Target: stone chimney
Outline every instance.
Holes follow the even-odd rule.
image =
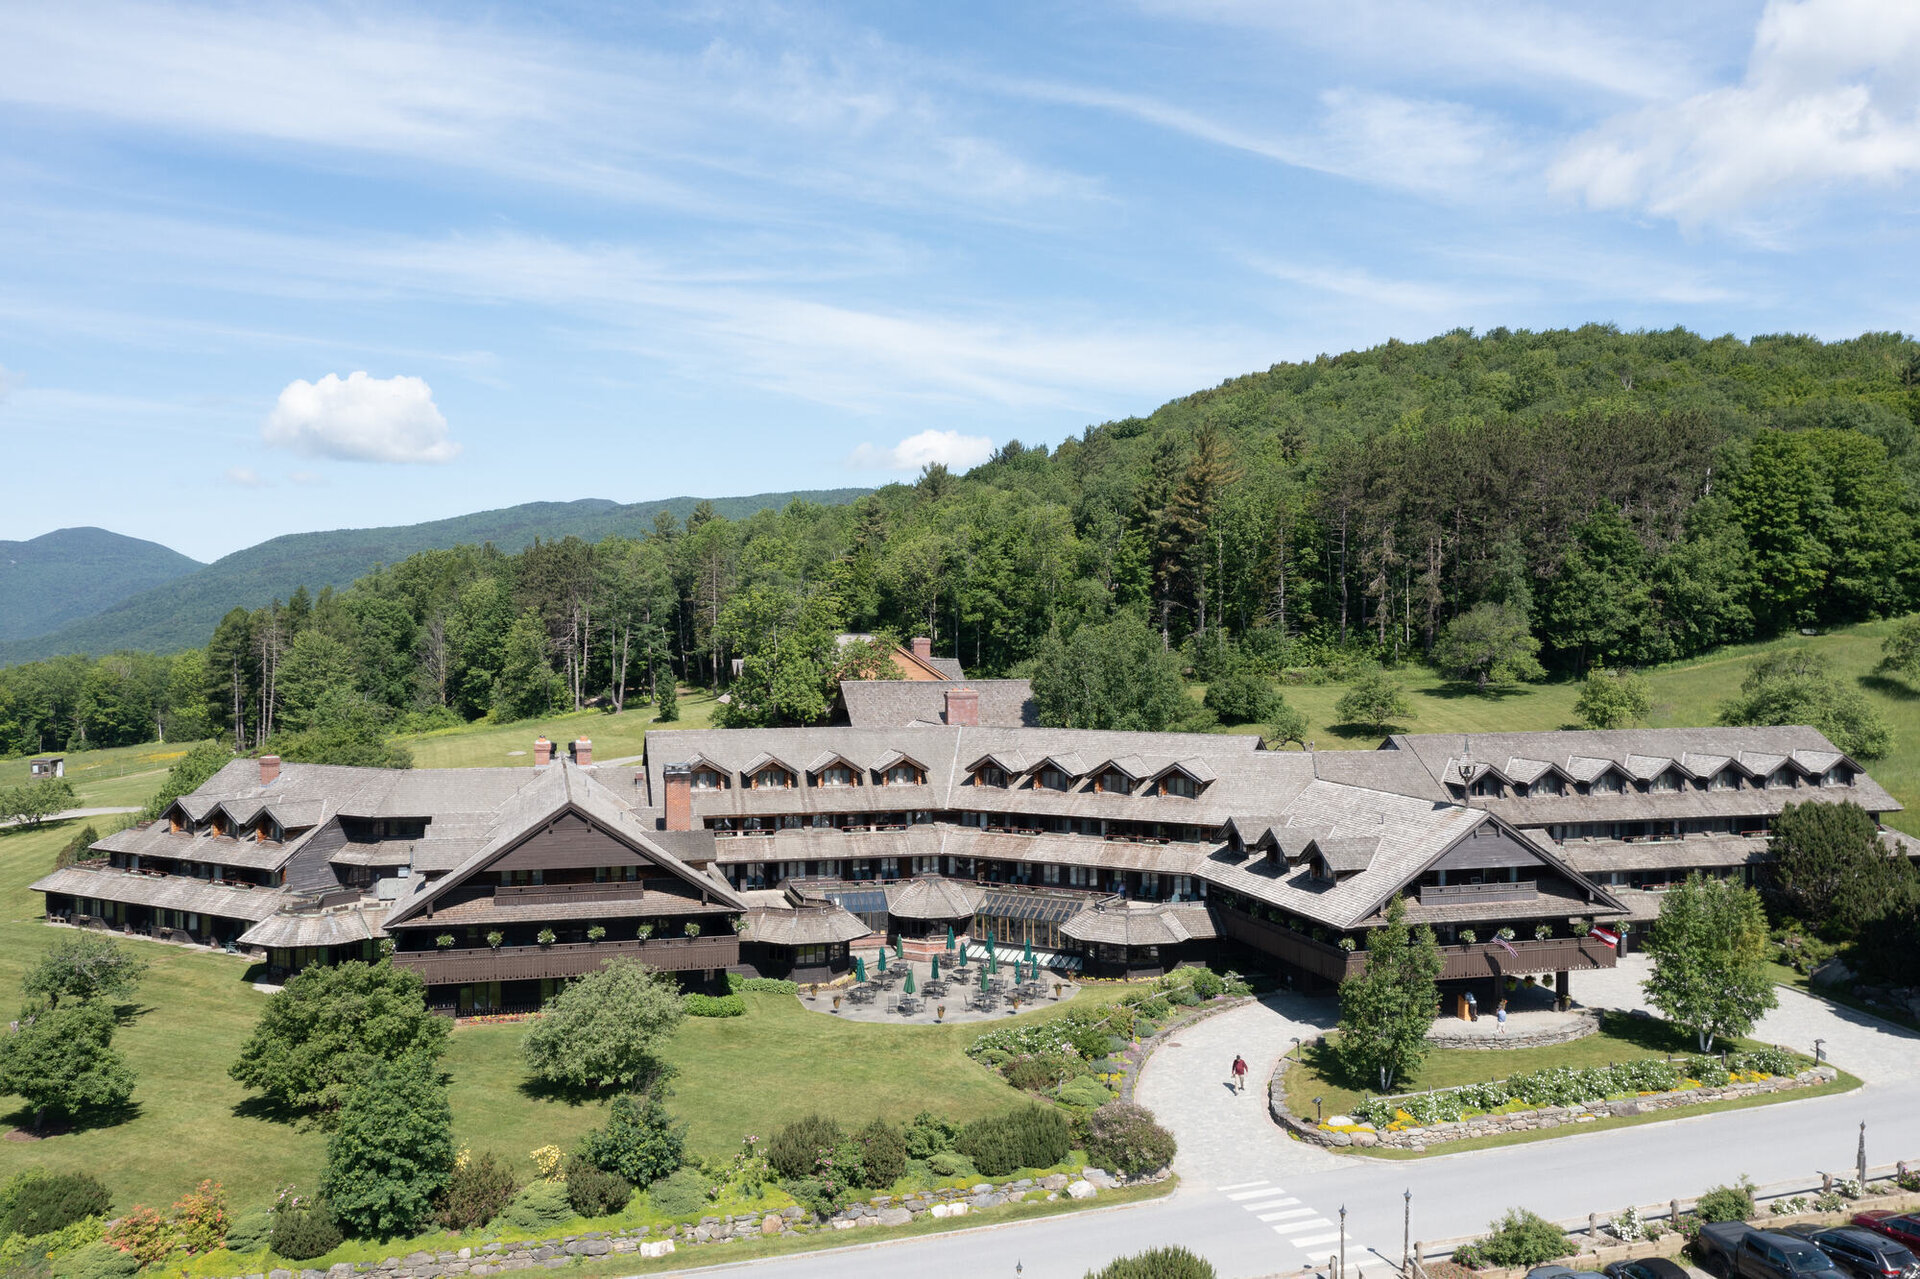
[[[930,637],[912,637],[911,644],[911,650],[914,656],[923,660],[932,658]]]
[[[971,688],[950,688],[945,693],[946,705],[945,723],[950,726],[979,727],[979,693]]]
[[[262,785],[272,784],[279,776],[282,762],[279,755],[270,755],[259,756],[259,778]]]
[[[664,815],[665,829],[672,831],[692,830],[691,797],[692,766],[688,764],[667,764],[662,769],[664,796]]]
[[[551,762],[553,751],[553,743],[543,735],[536,740],[534,747],[534,766],[543,768]]]
[[[583,737],[571,742],[570,749],[574,764],[582,766],[592,766],[592,744],[590,739]]]

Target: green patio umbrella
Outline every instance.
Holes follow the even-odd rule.
[[[990,933],[987,954],[987,971],[997,975],[998,971],[997,950],[992,944],[991,934]]]
[[[946,930],[945,948],[950,954],[954,951],[956,938],[954,930],[950,924]]]
[[[896,959],[904,961],[904,943],[902,939],[896,938],[894,945],[895,955]]]
[[[1024,954],[1025,962],[1030,966],[1035,963],[1035,956],[1030,938],[1025,941]]]
[[[988,975],[987,970],[984,966],[980,969],[979,978],[979,986],[981,991],[985,994],[988,984]]]
[[[940,973],[938,956],[934,956],[931,961],[931,967],[930,980],[939,980]]]
[[[863,983],[867,980],[866,968],[863,957],[855,957],[854,962],[856,981]]]
[[[885,973],[887,966],[887,952],[883,944],[883,946],[878,953],[878,972]]]
[[[909,964],[903,988],[905,994],[911,995],[915,993],[916,989],[915,978],[911,967]]]

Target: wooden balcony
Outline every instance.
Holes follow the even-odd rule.
[[[641,900],[645,895],[646,880],[532,885],[501,885],[494,889],[494,904],[502,906],[518,906],[566,903]]]
[[[1521,902],[1534,901],[1539,897],[1536,881],[1468,883],[1437,886],[1423,885],[1419,888],[1419,901],[1422,906]]]
[[[429,986],[571,977],[597,971],[606,960],[622,955],[666,971],[722,969],[739,963],[739,940],[733,933],[718,935],[614,942],[582,943],[420,951],[397,951],[390,957],[395,965],[418,973]]]
[[[1593,938],[1566,937],[1542,940],[1516,939],[1508,943],[1515,953],[1510,955],[1497,941],[1439,947],[1444,961],[1441,980],[1449,980],[1490,977],[1495,975],[1587,970],[1614,968],[1618,957],[1614,949]]]

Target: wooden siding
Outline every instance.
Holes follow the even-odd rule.
[[[1536,901],[1539,896],[1537,883],[1533,881],[1452,884],[1442,886],[1422,885],[1418,890],[1419,903],[1424,906],[1471,905],[1482,903],[1511,903]]]
[[[1575,937],[1540,940],[1514,940],[1510,944],[1515,953],[1511,955],[1497,943],[1442,946],[1440,950],[1444,961],[1441,980],[1484,978],[1498,975],[1606,969],[1614,967],[1617,960],[1616,951],[1596,939]]]
[[[298,893],[322,893],[343,887],[329,858],[347,846],[347,838],[337,819],[329,819],[283,867],[286,888]]]
[[[1437,860],[1429,869],[1443,871],[1489,869],[1523,866],[1546,865],[1539,853],[1489,825],[1460,841]]]
[[[494,888],[493,901],[496,906],[527,906],[557,903],[602,902],[641,900],[662,895],[661,887],[649,888],[647,880],[597,883],[523,885],[501,885]]]
[[[664,875],[653,860],[591,824],[577,814],[567,812],[545,828],[531,835],[490,867],[497,870],[543,870],[578,869],[606,866],[638,865]]]
[[[1316,941],[1281,925],[1229,908],[1215,907],[1219,936],[1242,943],[1296,968],[1336,983],[1352,973],[1357,973],[1364,964],[1364,956],[1342,951],[1336,946]]]
[[[681,971],[729,968],[739,962],[739,938],[730,934],[724,936],[514,947],[395,952],[390,958],[395,965],[417,972],[429,986],[572,977],[596,971],[608,960],[617,956],[630,957],[662,970]]]

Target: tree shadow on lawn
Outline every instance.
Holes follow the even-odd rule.
[[[1501,702],[1514,697],[1531,695],[1534,690],[1526,685],[1490,685],[1484,689],[1470,681],[1448,681],[1430,689],[1420,690],[1422,695],[1450,701],[1472,698],[1488,702]]]
[[[269,1096],[254,1094],[244,1098],[231,1107],[231,1112],[235,1118],[258,1120],[297,1128],[319,1125],[320,1121],[316,1113]]]
[[[1325,725],[1326,731],[1345,740],[1365,739],[1370,740],[1379,740],[1396,733],[1406,731],[1404,726],[1396,724],[1376,725],[1347,722],[1347,723]]]
[[[1903,680],[1878,674],[1867,674],[1859,677],[1858,682],[1863,687],[1894,700],[1905,702],[1920,701],[1920,692]]]
[[[130,1099],[113,1106],[93,1108],[77,1116],[48,1116],[40,1133],[34,1131],[34,1112],[31,1106],[23,1106],[0,1118],[0,1124],[9,1127],[8,1139],[33,1141],[50,1139],[55,1137],[117,1127],[139,1118],[143,1111],[139,1102]]]
[[[602,1088],[557,1083],[530,1076],[520,1079],[515,1089],[528,1100],[552,1102],[575,1108],[608,1101],[627,1091],[641,1092],[645,1089],[630,1089],[617,1086]]]

